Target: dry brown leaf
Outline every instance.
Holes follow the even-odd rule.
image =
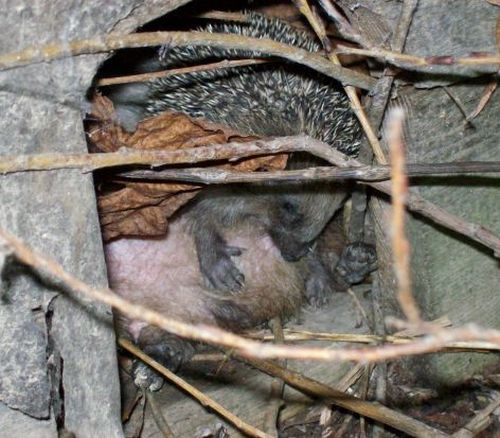
[[[122,148],[172,150],[232,142],[254,141],[258,137],[241,135],[229,128],[203,120],[194,120],[181,113],[167,112],[145,120],[138,124],[136,131],[132,133],[127,132],[117,124],[113,104],[107,97],[95,95],[91,117],[92,122],[88,130],[88,136],[93,144],[93,150],[101,152],[114,152]],[[105,240],[126,236],[159,236],[166,233],[169,217],[197,194],[202,187],[192,184],[128,182],[119,181],[123,188],[104,194],[98,193],[98,203],[101,223]],[[280,155],[241,159],[235,162],[223,164],[217,167],[239,171],[270,170],[281,170],[286,166],[287,154]]]
[[[489,3],[496,6],[500,6],[500,0],[485,0]]]

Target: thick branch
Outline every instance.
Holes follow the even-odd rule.
[[[330,167],[315,167],[299,170],[290,170],[266,172],[240,172],[217,168],[195,168],[151,170],[134,170],[113,175],[125,179],[159,181],[180,181],[201,184],[226,184],[252,182],[274,181],[291,182],[305,180],[310,181],[322,180],[326,181],[341,180],[353,180],[367,182],[381,181],[390,179],[390,168],[387,164],[382,166],[369,166],[342,168]],[[407,175],[411,178],[428,176],[439,177],[477,173],[500,173],[500,162],[451,162],[449,163],[415,164],[407,164]]]
[[[136,164],[148,164],[152,166],[160,166],[168,164],[187,164],[211,161],[234,159],[250,156],[300,151],[310,153],[325,160],[334,165],[343,168],[360,167],[362,163],[350,158],[326,144],[305,136],[278,138],[266,141],[259,140],[254,142],[244,143],[232,143],[169,151],[122,151],[114,153],[92,154],[48,154],[5,157],[0,161],[0,174],[16,172],[27,170],[49,170],[67,168],[79,168],[88,171],[102,168]],[[493,250],[496,255],[500,255],[500,238],[484,227],[464,220],[450,213],[422,197],[414,192],[410,191],[406,203],[409,210],[416,212],[438,224],[455,231],[472,239]],[[390,195],[391,191],[391,185],[389,181],[369,183],[372,188]]]
[[[59,264],[47,257],[37,254],[17,238],[0,228],[0,245],[4,245],[13,255],[17,261],[29,267],[42,278],[54,284],[62,285],[63,289],[113,307],[128,318],[143,321],[181,337],[230,348],[242,356],[258,358],[282,358],[325,361],[345,361],[378,362],[407,356],[440,351],[451,342],[466,341],[483,341],[500,344],[500,330],[486,329],[471,324],[457,329],[441,329],[408,344],[396,345],[387,345],[357,349],[326,349],[314,347],[302,347],[283,345],[271,345],[247,339],[217,327],[200,324],[194,325],[167,318],[157,312],[130,302],[117,295],[110,289],[95,289],[68,273]]]
[[[448,435],[419,421],[384,406],[378,403],[366,401],[330,387],[312,379],[306,377],[296,372],[280,366],[272,362],[238,357],[241,360],[264,372],[272,376],[278,377],[290,386],[301,391],[311,396],[323,398],[335,405],[390,426],[396,429],[415,437],[446,437]]]
[[[233,49],[251,51],[259,57],[263,55],[279,57],[310,68],[346,84],[369,90],[375,84],[375,80],[368,76],[337,65],[333,65],[320,54],[314,53],[268,39],[251,38],[233,34],[223,34],[203,32],[146,32],[137,34],[100,36],[95,38],[61,43],[55,43],[27,48],[19,52],[9,53],[0,56],[0,70],[5,70],[32,64],[60,59],[85,54],[94,54],[112,51],[125,48],[135,48],[165,45],[169,47],[208,46],[224,49]]]

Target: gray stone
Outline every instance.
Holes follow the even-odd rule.
[[[0,307],[0,359],[2,366],[0,381],[0,421],[3,436],[57,436],[56,416],[64,413],[57,426],[76,433],[79,437],[122,436],[119,408],[120,402],[115,340],[110,309],[63,293],[54,285],[47,285],[28,271],[14,266],[5,266]],[[66,270],[93,286],[104,287],[107,283],[92,177],[77,170],[61,170],[0,175],[0,226],[21,238],[38,251],[58,261]],[[71,153],[85,153],[87,149],[81,120],[87,107],[86,92],[104,56],[85,55],[0,72],[0,154],[5,155],[52,152]],[[138,26],[186,2],[157,0],[112,2],[74,0],[34,1],[2,0],[0,21],[3,32],[0,44],[0,53],[4,54],[35,45],[89,38],[113,32],[128,33]]]

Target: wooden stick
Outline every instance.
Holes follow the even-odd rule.
[[[265,433],[243,421],[237,416],[187,382],[147,355],[125,338],[119,338],[118,341],[119,346],[131,353],[157,371],[171,382],[198,400],[204,406],[208,407],[213,410],[219,415],[232,424],[238,429],[248,435],[253,437],[264,438],[274,438],[270,435]]]
[[[151,80],[158,79],[170,76],[187,74],[195,72],[206,71],[239,67],[273,62],[272,60],[256,59],[226,60],[207,64],[192,66],[138,74],[106,78],[101,78],[96,82],[96,86],[100,87],[138,82],[143,82]]]
[[[408,190],[408,182],[405,170],[405,153],[403,141],[404,111],[400,108],[393,108],[389,114],[388,121],[388,142],[390,147],[391,165],[391,173],[392,191],[391,196],[392,204],[391,227],[394,270],[397,281],[397,297],[401,308],[406,317],[411,323],[416,324],[420,323],[420,312],[411,290],[410,261],[410,245],[405,234],[405,210],[404,205]]]
[[[37,254],[17,238],[0,228],[0,244],[6,247],[17,261],[29,267],[42,278],[50,283],[59,285],[63,290],[73,292],[77,298],[86,297],[113,307],[121,313],[130,318],[142,321],[184,338],[201,341],[234,349],[239,355],[260,358],[281,358],[333,361],[345,361],[378,362],[397,358],[407,355],[413,355],[441,351],[449,342],[484,341],[500,345],[500,330],[482,328],[472,324],[457,328],[434,330],[433,333],[408,343],[399,345],[387,345],[356,349],[328,349],[313,347],[301,347],[285,345],[272,345],[250,340],[217,327],[200,324],[194,325],[166,317],[157,312],[140,305],[134,304],[122,298],[109,289],[95,289],[65,271],[59,264],[47,257]]]
[[[288,385],[310,396],[324,398],[333,404],[387,425],[415,437],[447,437],[448,435],[419,421],[384,406],[378,403],[374,402],[365,401],[323,384],[315,380],[306,377],[296,372],[273,363],[273,362],[247,358],[236,355],[236,358],[260,370],[269,375],[280,378]]]
[[[240,35],[203,32],[173,32],[149,32],[125,35],[104,35],[88,39],[30,47],[21,51],[0,55],[0,70],[6,70],[32,64],[51,61],[79,55],[103,53],[125,48],[138,48],[165,45],[170,47],[209,46],[224,49],[244,50],[258,52],[260,56],[264,55],[278,57],[308,67],[343,83],[369,90],[376,82],[371,77],[340,66],[333,65],[320,54],[314,53],[268,39],[251,38]]]
[[[27,169],[34,170],[68,168],[77,168],[91,170],[102,168],[136,164],[148,164],[152,166],[159,166],[167,164],[182,164],[231,159],[259,155],[301,151],[317,156],[338,167],[345,168],[362,166],[360,162],[350,158],[326,144],[306,136],[279,137],[268,141],[261,140],[245,143],[232,143],[171,151],[122,151],[114,153],[90,154],[54,154],[24,155],[5,158],[0,161],[0,174],[4,173],[20,171]],[[495,256],[500,257],[500,238],[489,230],[479,225],[468,222],[450,213],[433,203],[424,199],[418,193],[410,191],[406,199],[406,205],[412,211],[420,214],[438,224],[455,231],[493,250]],[[377,190],[390,195],[392,189],[389,181],[370,183],[368,184]]]

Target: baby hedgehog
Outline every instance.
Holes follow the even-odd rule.
[[[232,185],[206,188],[171,220],[168,235],[159,240],[122,239],[107,245],[106,251],[111,285],[122,296],[160,311],[167,316],[187,322],[212,324],[238,331],[258,325],[274,317],[292,315],[304,300],[314,304],[323,304],[331,291],[333,266],[326,266],[314,251],[315,241],[344,201],[348,191],[342,184],[301,182],[284,184],[270,183]],[[360,130],[344,94],[332,80],[292,64],[272,60],[268,63],[236,68],[213,70],[168,77],[142,84],[130,84],[119,87],[110,94],[122,124],[130,131],[143,118],[165,111],[176,111],[229,126],[240,133],[267,136],[306,134],[323,141],[352,156],[357,153],[360,141]],[[207,24],[200,31],[232,33],[258,38],[268,38],[313,52],[321,49],[310,34],[298,30],[283,21],[248,12],[245,23]],[[119,318],[122,328],[159,361],[174,369],[193,352],[189,344],[140,322]],[[159,56],[145,60],[139,68],[144,71],[203,64],[218,60],[261,56],[257,53],[202,47],[172,48],[162,46]],[[360,245],[346,252],[342,273],[344,283],[356,282],[374,267],[374,255],[371,247]],[[300,168],[318,162],[299,154],[289,160],[289,167]],[[154,375],[143,368],[135,380],[143,386],[153,387]],[[356,266],[356,273],[350,272],[349,265]]]
[[[360,142],[360,128],[341,87],[331,79],[283,60],[275,61],[271,59],[269,63],[250,66],[201,71],[186,74],[169,76],[146,83],[131,84],[115,88],[110,96],[116,105],[119,119],[126,128],[133,129],[138,122],[146,117],[165,111],[183,112],[192,117],[199,117],[229,126],[241,133],[263,136],[279,136],[305,133],[351,156],[357,156]],[[256,38],[273,40],[312,52],[318,52],[321,48],[311,34],[300,30],[281,20],[254,13],[247,13],[245,23],[226,23],[208,24],[198,30],[213,33],[231,33]],[[184,67],[203,64],[224,59],[238,59],[251,57],[270,58],[257,52],[218,49],[213,47],[173,47],[163,46],[156,58],[143,61],[142,71]]]

